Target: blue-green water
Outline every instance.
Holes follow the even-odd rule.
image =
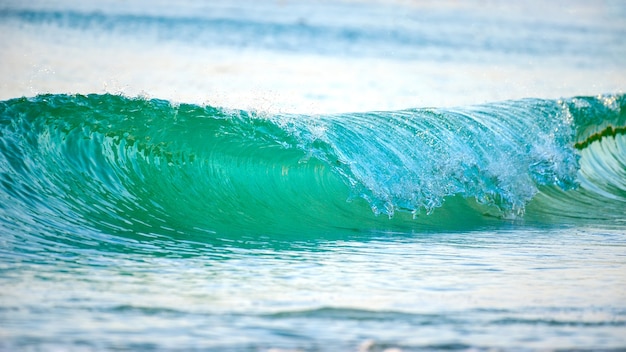
[[[444,349],[521,346],[620,347],[626,322],[623,267],[626,163],[624,149],[625,95],[555,101],[532,99],[456,109],[428,109],[306,117],[297,115],[260,116],[253,113],[108,95],[44,95],[7,101],[1,104],[2,142],[3,314],[6,348],[178,348],[255,349],[259,348],[354,349],[359,346]]]
[[[625,26],[618,20],[626,9],[617,1],[594,7],[575,2],[561,19],[526,8],[467,8],[449,3],[428,6],[368,3],[251,3],[232,5],[186,1],[177,6],[132,2],[123,8],[110,3],[74,5],[55,2],[0,5],[0,26],[25,42],[9,44],[1,34],[0,42],[13,51],[2,53],[0,100],[0,351],[152,350],[269,351],[623,350],[626,346],[626,96],[603,78],[609,73],[623,87]],[[422,108],[387,109],[421,84],[397,79],[411,66],[422,66],[433,74],[416,75],[443,90],[425,97],[475,103]],[[259,83],[259,78],[303,98],[291,112],[279,99],[267,106],[249,99],[242,87]],[[476,92],[494,85],[460,79],[458,67],[497,76],[500,65],[511,65],[520,74],[502,79],[498,91],[511,99],[480,101],[500,95]],[[94,89],[101,71],[142,94]],[[360,90],[348,91],[340,69],[365,64],[369,68],[352,77]],[[26,77],[21,63],[35,56],[51,69]],[[147,50],[164,56],[129,56],[129,48],[176,48],[176,54]],[[206,103],[188,102],[211,80],[218,81],[222,90],[202,93]],[[521,76],[533,74],[536,82],[518,99]],[[270,73],[265,76],[234,64],[241,59]],[[209,51],[234,65],[218,70]],[[381,100],[384,108],[359,110]],[[319,61],[319,73],[302,67]],[[115,76],[124,67],[135,74]],[[143,71],[156,61],[160,70]],[[47,57],[26,49],[45,50]],[[199,61],[210,69],[197,71]]]

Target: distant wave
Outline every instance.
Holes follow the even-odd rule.
[[[105,33],[134,38],[191,43],[202,46],[224,45],[245,48],[249,47],[291,52],[310,52],[322,54],[386,57],[392,52],[395,59],[424,58],[447,61],[452,60],[464,62],[484,58],[476,53],[539,57],[551,57],[562,54],[580,65],[588,65],[591,59],[596,62],[600,56],[609,64],[622,63],[622,59],[614,56],[612,46],[603,43],[621,43],[622,33],[602,31],[589,34],[586,27],[570,23],[560,24],[536,22],[530,27],[523,22],[511,23],[509,19],[494,17],[482,22],[481,32],[492,33],[488,40],[476,40],[476,32],[468,31],[468,24],[476,24],[476,17],[462,12],[448,14],[449,18],[426,12],[414,12],[406,19],[407,13],[403,12],[395,25],[377,21],[376,10],[367,17],[360,18],[361,23],[343,23],[339,25],[330,18],[307,21],[308,9],[298,9],[301,15],[294,18],[293,14],[278,16],[270,21],[271,16],[261,17],[239,12],[223,14],[219,11],[199,11],[193,14],[173,14],[168,11],[156,14],[134,13],[129,9],[114,8],[107,11],[86,11],[48,8],[44,9],[29,9],[27,3],[16,6],[0,7],[0,21],[8,21],[29,25],[62,28],[81,32],[90,31],[100,36]],[[344,11],[352,10],[349,5],[337,3],[334,12],[339,17]],[[507,21],[506,28],[518,28],[520,32],[498,31],[503,25],[502,21]],[[275,11],[289,11],[278,6]],[[449,49],[454,49],[454,57],[450,55]],[[591,42],[594,50],[588,50]],[[443,29],[440,23],[447,23]],[[576,40],[572,40],[574,32]]]
[[[347,231],[408,231],[467,230],[482,226],[497,226],[511,223],[548,225],[592,220],[623,227],[626,213],[626,94],[553,100],[529,99],[450,109],[416,109],[316,116],[274,115],[112,95],[48,95],[0,101],[0,225],[5,233],[26,234],[85,245],[103,238],[113,247],[112,235],[133,239],[175,236],[201,241],[263,235],[300,236]]]

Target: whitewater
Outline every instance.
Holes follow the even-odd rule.
[[[411,1],[245,1],[234,3],[187,0],[175,4],[108,1],[76,4],[64,0],[0,3],[0,233],[0,351],[194,350],[207,351],[616,351],[626,349],[626,39],[626,6],[619,1],[587,2]]]

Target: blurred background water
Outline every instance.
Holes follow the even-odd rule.
[[[582,1],[526,2],[513,4],[500,1],[242,1],[225,3],[216,1],[153,2],[108,0],[99,2],[29,1],[4,1],[1,14],[2,76],[0,97],[5,99],[40,93],[93,93],[110,92],[240,108],[314,113],[401,109],[411,107],[463,105],[529,97],[552,98],[620,92],[624,86],[625,45],[624,5],[619,1],[586,2]]]

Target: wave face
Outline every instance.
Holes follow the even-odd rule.
[[[241,236],[276,235],[297,237],[351,231],[408,231],[467,230],[476,227],[515,223],[561,224],[581,220],[594,220],[621,226],[626,218],[626,95],[613,95],[555,100],[528,99],[452,109],[417,109],[318,116],[274,115],[111,95],[43,95],[0,102],[0,192],[1,226],[9,232],[54,236],[69,233],[89,233],[89,237],[62,237],[66,241],[92,241],[110,234],[136,238],[163,236],[186,236],[193,241],[227,240]]]

